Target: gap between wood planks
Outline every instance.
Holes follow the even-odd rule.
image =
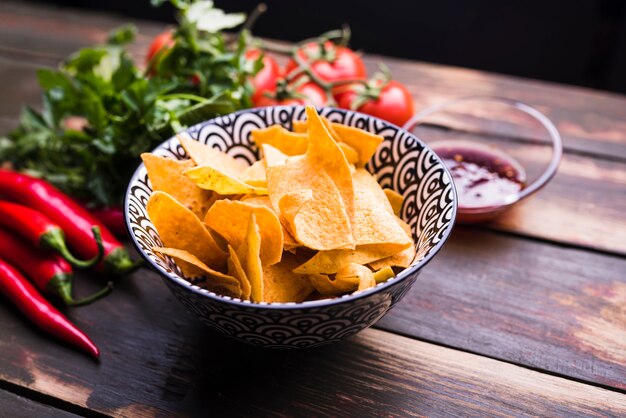
[[[0,379],[0,389],[19,396],[57,409],[63,411],[80,416],[98,418],[108,418],[110,416],[72,403],[56,397],[31,389],[26,386],[23,386]]]

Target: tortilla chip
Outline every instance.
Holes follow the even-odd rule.
[[[268,188],[271,203],[279,218],[290,230],[297,241],[312,249],[323,250],[353,247],[353,238],[351,228],[351,217],[354,217],[354,191],[349,166],[341,150],[331,137],[313,107],[309,106],[306,111],[309,116],[309,143],[306,154],[301,157],[292,157],[286,161],[284,165],[268,166],[267,172]],[[297,207],[291,207],[289,221],[282,213],[282,208],[286,208],[290,205],[280,200],[286,195],[308,188],[313,191],[312,199],[305,201],[289,199],[292,204],[298,203]]]
[[[308,276],[312,285],[317,292],[323,295],[330,296],[334,296],[355,291],[359,285],[359,278],[354,277],[350,277],[338,280],[332,279],[327,275],[323,274],[312,274]]]
[[[263,267],[263,280],[264,284],[263,301],[268,303],[277,302],[302,302],[313,291],[313,287],[307,276],[294,274],[292,270],[301,262],[290,254],[286,254],[281,262],[277,264]]]
[[[259,206],[243,201],[220,200],[214,204],[205,216],[205,224],[220,235],[234,248],[238,248],[247,239],[248,225],[251,215],[255,214],[255,219],[260,231],[261,242],[260,257],[263,265],[270,265],[278,263],[281,259],[283,247],[283,237],[282,228],[277,216],[274,211],[264,206]]]
[[[310,105],[306,107],[307,119],[307,126],[309,138],[309,144],[306,155],[311,164],[319,169],[324,169],[329,175],[338,189],[346,209],[351,226],[353,224],[355,212],[354,193],[354,187],[350,170],[349,165],[343,153],[337,144],[332,138],[324,123],[316,111],[314,107]],[[356,149],[353,145],[344,141],[349,145]]]
[[[332,123],[333,128],[341,140],[354,149],[359,154],[359,160],[357,166],[363,166],[371,159],[379,145],[383,142],[384,138],[382,136],[371,133],[361,129],[344,125],[337,123]]]
[[[364,169],[357,169],[354,175],[356,217],[353,226],[356,245],[378,244],[382,248],[389,248],[388,252],[392,254],[401,251],[413,243],[399,224],[391,206],[381,187],[373,176]]]
[[[309,188],[297,189],[283,194],[278,202],[279,212],[282,216],[282,220],[297,242],[312,249],[319,250],[324,250],[336,248],[349,248],[353,246],[353,237],[347,214],[340,195],[331,178],[323,170],[316,174],[312,173],[307,178]],[[268,170],[268,181],[271,177],[270,172],[277,176],[286,176],[285,181],[292,172],[295,164],[289,164],[284,166],[274,167]],[[303,170],[296,168],[296,172],[302,173]],[[276,203],[272,202],[273,208]]]
[[[255,130],[251,130],[251,138],[260,149],[264,143],[272,146],[288,156],[292,156],[304,154],[306,152],[308,143],[308,138],[306,134],[295,133],[287,130],[279,125],[273,125],[267,128]]]
[[[146,167],[153,190],[158,191],[162,191],[171,195],[189,209],[201,219],[213,203],[213,197],[211,192],[200,188],[193,183],[190,179],[183,175],[183,172],[195,165],[192,160],[176,160],[155,155],[148,153],[142,153],[141,157]]]
[[[147,205],[147,211],[150,219],[154,224],[165,247],[174,248],[187,251],[196,257],[203,263],[212,268],[222,268],[226,263],[226,254],[219,246],[202,222],[198,219],[196,215],[168,194],[157,190],[151,195]],[[190,271],[181,267],[184,275],[191,275]]]
[[[184,174],[199,187],[203,189],[210,190],[223,195],[246,194],[257,194],[262,195],[268,193],[267,188],[252,186],[226,174],[210,166],[199,166],[185,171]]]
[[[404,268],[409,267],[415,258],[416,254],[416,249],[415,245],[412,245],[402,251],[380,260],[369,263],[370,266],[375,270],[379,270],[388,267],[402,267]],[[410,239],[412,236],[412,232],[410,226],[400,219],[396,218],[397,223],[401,226]]]
[[[395,215],[399,217],[401,216],[401,211],[404,200],[404,197],[394,190],[392,189],[386,188],[383,190],[392,208]]]
[[[298,133],[307,133],[307,124],[306,120],[293,120],[292,123],[292,128],[293,132]]]
[[[199,141],[194,140],[185,134],[178,134],[177,138],[191,159],[199,166],[209,166],[231,177],[236,177],[247,168],[248,164],[242,160],[238,160],[223,152],[208,145],[200,143]]]
[[[194,274],[188,277],[204,276],[208,279],[204,284],[209,290],[218,289],[226,289],[230,296],[239,298],[242,293],[239,280],[232,276],[220,272],[209,267],[192,254],[183,250],[172,248],[164,248],[156,247],[152,249],[161,254],[174,258],[177,264],[182,270],[182,266],[187,266],[186,269],[190,272],[194,272]]]
[[[267,184],[265,163],[262,161],[257,161],[250,165],[239,175],[238,179],[243,182],[254,187],[267,188]]]
[[[260,256],[261,242],[261,237],[259,227],[256,221],[255,214],[253,211],[250,215],[247,227],[246,237],[239,247],[236,249],[236,253],[244,272],[250,283],[251,289],[250,299],[254,302],[263,302],[263,286],[262,265]]]
[[[376,282],[376,283],[380,283],[384,282],[390,278],[394,277],[396,275],[391,267],[388,266],[384,268],[375,272],[374,274],[374,278]]]
[[[343,142],[338,142],[338,144],[344,155],[349,164],[355,164],[359,161],[359,157],[357,152],[351,147],[345,143]]]
[[[283,249],[287,251],[291,251],[296,248],[302,246],[293,237],[287,228],[281,222],[281,226],[283,234]],[[250,195],[245,197],[242,201],[252,205],[263,206],[273,210],[270,200],[268,196],[258,196]]]
[[[370,245],[360,246],[353,250],[341,250],[319,251],[308,261],[294,269],[294,272],[298,274],[334,274],[343,266],[351,263],[362,264],[370,264],[375,261],[390,255],[386,252],[382,252],[375,243]]]
[[[350,263],[340,268],[335,276],[335,280],[344,280],[357,278],[359,284],[356,290],[359,291],[364,290],[368,288],[374,287],[376,283],[374,276],[372,272],[368,267],[354,263]]]
[[[251,290],[251,285],[249,280],[234,249],[229,244],[228,249],[229,253],[228,266],[228,274],[231,276],[236,278],[240,283],[241,288],[242,292],[240,297],[245,300],[250,300]]]
[[[263,144],[262,148],[263,152],[265,167],[267,168],[286,164],[290,156],[288,156],[276,148],[268,144]]]

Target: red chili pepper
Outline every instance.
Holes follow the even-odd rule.
[[[118,237],[125,237],[127,233],[126,225],[125,224],[123,211],[121,207],[113,206],[109,207],[104,207],[89,209],[87,210],[98,219]]]
[[[69,251],[66,245],[64,232],[60,227],[52,222],[45,216],[36,210],[30,208],[23,205],[5,201],[0,201],[0,225],[10,229],[21,235],[33,244],[37,248],[57,251],[61,256],[72,264],[78,267],[83,268],[91,267],[100,261],[103,255],[104,251],[99,229],[96,225],[92,227],[94,242],[97,252],[93,258],[84,261],[76,259]]]
[[[0,227],[0,257],[16,267],[28,277],[40,291],[54,294],[60,297],[66,305],[71,306],[86,305],[108,294],[112,289],[111,282],[103,289],[89,296],[79,300],[74,300],[72,296],[72,285],[73,271],[70,264],[57,254],[43,251],[32,247],[29,243],[22,238],[14,235]]]
[[[25,277],[19,271],[4,260],[0,259],[0,291],[5,295],[33,322],[42,330],[76,347],[85,351],[97,359],[100,353],[96,345],[81,331],[76,327],[41,295]]]
[[[140,261],[134,262],[130,257],[126,249],[102,223],[95,218],[76,202],[45,181],[23,174],[7,170],[0,170],[0,195],[30,207],[39,211],[56,223],[65,231],[68,242],[72,248],[84,257],[92,257],[97,254],[98,249],[89,230],[94,224],[100,228],[104,250],[104,256],[98,267],[106,274],[120,275],[130,273],[144,264]]]

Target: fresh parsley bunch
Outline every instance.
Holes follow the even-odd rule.
[[[64,191],[92,206],[121,205],[126,185],[139,160],[139,155],[151,149],[181,129],[215,116],[250,107],[251,86],[248,81],[262,66],[260,60],[251,63],[245,59],[246,36],[244,32],[232,43],[228,43],[221,30],[239,26],[245,19],[244,14],[228,14],[214,8],[211,1],[192,2],[172,0],[172,4],[179,9],[179,24],[173,34],[173,45],[159,53],[145,71],[137,66],[126,51],[126,46],[134,40],[135,27],[126,26],[113,31],[105,44],[80,50],[63,62],[58,70],[41,69],[36,73],[43,92],[42,111],[27,107],[23,110],[18,127],[0,140],[0,161],[12,163],[16,169],[46,179]]]

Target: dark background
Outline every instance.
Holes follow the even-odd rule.
[[[268,11],[255,23],[254,33],[259,36],[292,41],[297,41],[338,27],[347,22],[352,30],[352,47],[367,52],[466,67],[626,93],[626,1],[618,0],[440,0],[420,1],[400,0],[356,1],[326,0],[267,0]],[[173,9],[167,5],[157,9],[150,6],[149,0],[37,0],[43,2],[111,11],[137,18],[174,22]],[[216,6],[230,12],[242,11],[250,12],[260,0],[215,0]]]

